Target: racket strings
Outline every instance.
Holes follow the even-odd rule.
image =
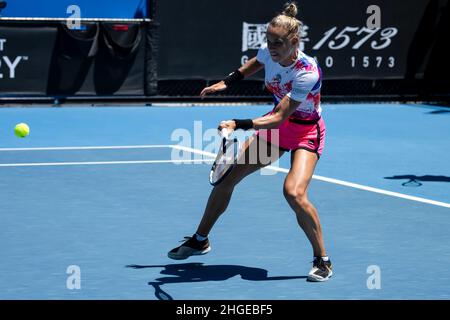
[[[217,159],[220,164],[234,164],[236,161],[236,155],[238,152],[239,146],[237,142],[235,141],[230,141],[225,145],[220,157]]]
[[[222,145],[222,149],[219,153],[216,159],[212,170],[210,179],[213,184],[222,179],[232,168],[236,164],[238,151],[239,151],[239,143],[237,139],[227,141]]]

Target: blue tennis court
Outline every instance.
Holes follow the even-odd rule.
[[[325,245],[334,265],[334,277],[326,283],[312,283],[305,281],[313,259],[310,245],[283,196],[282,187],[289,164],[289,155],[284,155],[275,166],[249,176],[236,189],[227,212],[221,218],[210,235],[212,250],[209,254],[178,262],[167,258],[167,252],[195,231],[211,189],[208,176],[214,153],[206,150],[212,139],[205,133],[214,129],[221,120],[232,118],[252,118],[270,111],[271,105],[173,105],[92,107],[84,106],[9,108],[0,108],[0,210],[2,230],[0,236],[0,299],[294,299],[450,299],[450,275],[443,271],[450,262],[450,110],[445,107],[415,104],[323,104],[323,115],[327,125],[326,145],[308,194],[319,212],[324,231]],[[12,128],[19,122],[28,122],[32,133],[24,139],[15,138]],[[73,267],[77,270],[79,288],[70,288]]]

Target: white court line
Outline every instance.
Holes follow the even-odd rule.
[[[350,182],[345,181],[316,175],[313,175],[313,179],[344,186],[353,188],[372,192],[386,195],[400,198],[419,202],[450,208],[450,203],[441,202],[424,198],[412,196],[396,192],[389,191],[377,188],[367,186]],[[269,166],[265,168],[280,172],[287,173],[290,171],[287,169],[277,167]]]
[[[377,188],[367,186],[350,182],[345,181],[316,175],[313,175],[313,179],[344,186],[367,191],[381,194],[400,198],[415,201],[434,205],[443,207],[450,208],[450,204],[448,203],[437,201],[419,197],[412,196],[396,192],[389,191]],[[188,151],[208,156],[216,156],[212,153],[187,147],[174,145],[170,147],[177,149]],[[272,166],[268,166],[264,168],[279,172],[286,173],[290,171],[284,168]]]
[[[37,148],[0,148],[0,151],[24,151],[47,150],[75,150],[108,149],[127,149],[150,148],[162,148],[166,147],[186,151],[211,157],[215,157],[216,154],[184,146],[174,145],[138,145],[136,146],[104,146],[82,147],[59,147]],[[450,204],[448,203],[408,195],[376,188],[336,179],[315,175],[313,175],[313,179],[344,186],[367,191],[400,198],[434,205],[443,207],[450,208]],[[196,160],[159,160],[137,161],[119,161],[97,162],[67,162],[45,163],[24,163],[0,164],[0,167],[42,166],[87,165],[129,164],[163,163],[194,163],[207,162],[213,159],[198,159]],[[272,166],[268,166],[265,168],[279,172],[288,173],[288,169]]]
[[[199,154],[206,156],[208,156],[214,158],[216,157],[216,154],[209,152],[201,150],[195,149],[189,147],[178,145],[170,145],[171,148],[180,150],[187,151],[192,153]]]
[[[0,164],[0,167],[19,167],[42,166],[65,166],[86,165],[103,165],[126,164],[140,164],[163,163],[179,163],[186,164],[191,163],[212,162],[214,159],[208,159],[186,160],[153,160],[131,161],[109,161],[87,162],[60,162],[38,163],[14,163]]]
[[[95,146],[73,147],[47,147],[25,148],[0,148],[0,152],[3,151],[41,151],[48,150],[46,151],[61,150],[100,150],[111,149],[109,150],[118,149],[133,149],[156,148],[169,148],[173,145],[136,145],[134,146]]]

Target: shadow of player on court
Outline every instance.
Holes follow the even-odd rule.
[[[450,113],[450,110],[446,110],[438,109],[440,110],[434,110],[427,113],[429,114],[441,114]]]
[[[411,187],[418,187],[423,185],[422,182],[450,182],[450,177],[444,176],[426,175],[422,176],[410,175],[395,175],[397,176],[385,177],[383,178],[385,179],[398,180],[409,180],[403,183],[402,182],[402,186]]]
[[[129,265],[126,267],[135,269],[152,268],[165,268],[159,273],[170,276],[158,278],[148,284],[155,288],[155,296],[160,300],[173,300],[173,298],[167,293],[162,290],[161,287],[166,284],[179,283],[200,282],[205,281],[223,281],[239,275],[242,279],[252,281],[273,281],[299,279],[306,279],[306,276],[280,276],[268,277],[268,271],[261,268],[248,267],[236,265],[205,265],[202,263],[184,263],[182,264],[156,265]]]

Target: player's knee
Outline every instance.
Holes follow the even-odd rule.
[[[241,181],[244,176],[236,172],[234,172],[232,171],[230,175],[226,177],[225,178],[217,187],[219,187],[225,190],[232,191],[237,184]]]
[[[298,205],[302,207],[307,206],[308,202],[307,195],[304,189],[305,188],[300,188],[288,182],[285,182],[283,190],[283,193],[285,197],[288,202],[294,202]]]
[[[248,170],[243,169],[245,168],[241,168],[237,165],[230,174],[230,175],[225,178],[223,182],[225,184],[230,188],[233,188],[245,178],[249,174]]]
[[[234,188],[235,184],[235,182],[231,179],[228,177],[227,177],[219,184],[214,187],[215,190],[222,192],[232,192]]]

